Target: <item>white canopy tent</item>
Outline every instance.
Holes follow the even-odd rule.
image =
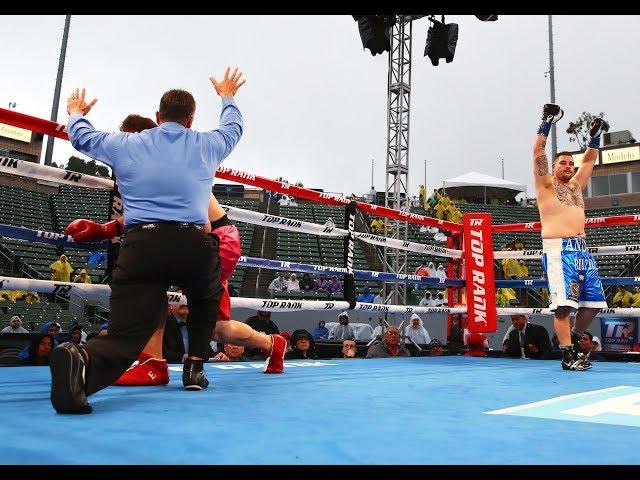
[[[467,196],[482,193],[486,204],[487,194],[501,199],[513,197],[520,192],[524,192],[526,197],[527,190],[525,185],[513,182],[503,179],[475,172],[469,172],[469,173],[443,181],[443,192],[447,193],[451,196]]]

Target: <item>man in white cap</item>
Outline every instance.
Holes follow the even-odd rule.
[[[412,341],[416,344],[423,345],[429,344],[431,340],[430,336],[427,330],[424,328],[421,317],[414,312],[411,316],[411,323],[405,329],[405,343],[411,343]]]
[[[26,329],[22,327],[22,322],[21,318],[17,315],[13,315],[10,319],[10,325],[2,329],[1,333],[30,333]]]
[[[332,334],[330,338],[336,340],[344,341],[345,340],[356,340],[355,332],[353,328],[348,324],[349,320],[348,312],[344,311],[338,315],[338,319],[340,324],[334,329]]]

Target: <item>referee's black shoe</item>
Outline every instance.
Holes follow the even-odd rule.
[[[183,367],[183,376],[182,374],[183,385],[186,390],[202,390],[208,388],[209,382],[204,371],[204,367],[203,366],[204,360],[197,360],[186,358]]]
[[[78,346],[71,342],[64,342],[56,347],[49,356],[51,375],[51,402],[57,413],[87,414],[92,412],[92,407],[87,401],[85,386],[85,360]]]

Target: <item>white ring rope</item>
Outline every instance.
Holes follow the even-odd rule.
[[[0,172],[12,175],[24,176],[41,180],[70,185],[110,190],[114,188],[114,184],[113,180],[65,170],[54,167],[2,156],[0,158]]]
[[[636,255],[640,254],[640,244],[635,244],[631,245],[621,245],[607,246],[587,247],[589,253],[595,256],[616,255]],[[506,259],[504,258],[520,259],[541,258],[543,250],[539,249],[537,250],[502,251],[494,251],[494,259]]]
[[[92,295],[106,297],[110,295],[111,290],[108,285],[87,284],[28,279],[24,278],[0,277],[0,289],[33,291],[41,293],[55,293],[61,295],[68,295],[73,294],[79,296]],[[321,301],[296,299],[262,299],[238,297],[231,297],[231,304],[233,308],[245,308],[275,312],[308,311],[341,311],[349,309],[349,303],[341,300],[325,300]],[[466,306],[450,307],[428,307],[378,304],[356,302],[354,311],[361,311],[397,314],[422,313],[462,314],[467,312]],[[497,315],[506,316],[518,314],[541,314],[550,315],[554,314],[547,308],[497,308]],[[640,313],[640,308],[607,308],[601,310],[597,316],[604,316],[637,317]],[[177,303],[183,295],[173,292],[167,292],[169,303]]]
[[[4,277],[0,276],[0,289],[7,290],[22,290],[49,294],[54,293],[60,295],[76,295],[82,297],[89,295],[108,297],[112,291],[108,285],[61,282],[23,278]],[[238,297],[231,297],[231,304],[233,308],[247,308],[255,310],[262,310],[276,312],[304,311],[349,310],[349,302],[340,300],[325,300],[321,301],[296,299],[262,299]],[[362,311],[395,314],[420,313],[465,313],[467,308],[461,307],[452,308],[442,307],[419,307],[396,305],[388,305],[356,302],[354,311]],[[183,295],[175,292],[167,292],[169,303],[177,303]]]
[[[229,219],[256,225],[262,225],[284,230],[309,234],[342,238],[348,236],[348,231],[344,229],[298,220],[257,212],[229,206],[221,205],[226,210]],[[420,253],[451,258],[462,258],[462,251],[437,246],[399,240],[361,232],[354,232],[355,237],[367,243]]]

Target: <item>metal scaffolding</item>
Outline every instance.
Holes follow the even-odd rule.
[[[385,206],[400,210],[410,208],[409,197],[409,139],[411,76],[412,16],[398,16],[396,24],[391,28],[391,49],[389,54],[387,123],[388,127],[385,190]],[[407,251],[384,247],[384,271],[401,274],[407,274]],[[384,290],[385,298],[392,304],[406,304],[406,285],[401,283],[385,283]],[[406,241],[408,233],[408,222],[385,219],[385,236]]]

